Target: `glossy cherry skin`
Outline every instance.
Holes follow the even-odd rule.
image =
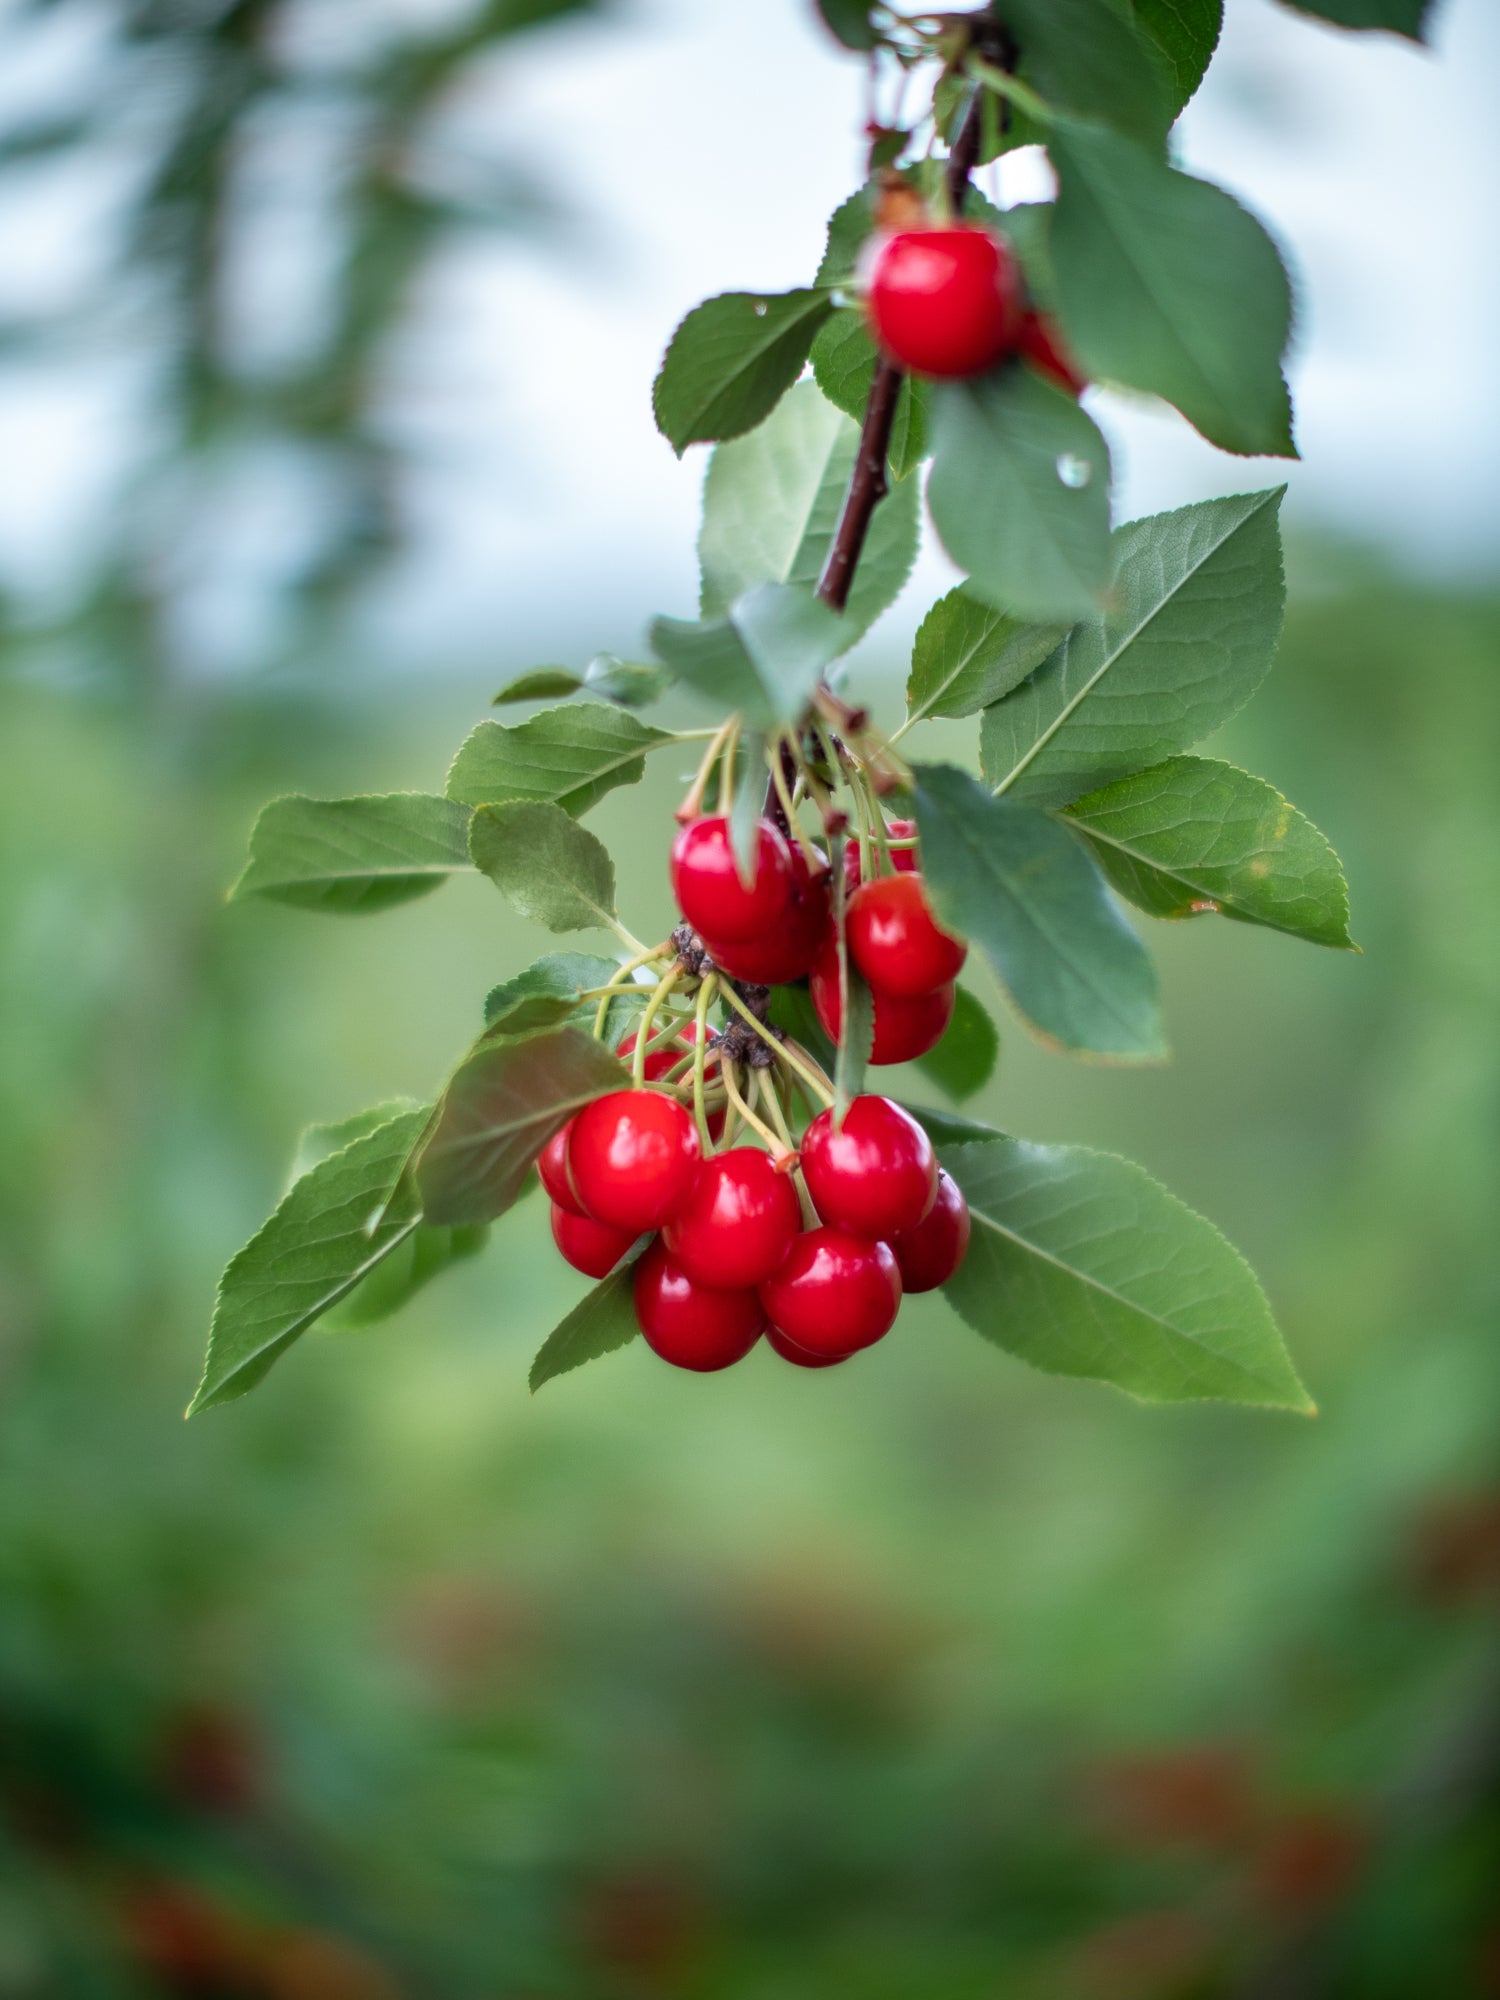
[[[585,1212],[571,1181],[567,1166],[567,1147],[572,1123],[571,1119],[545,1146],[537,1161],[538,1176],[546,1193],[554,1205],[575,1216],[582,1217]]]
[[[632,1231],[616,1229],[570,1212],[554,1202],[551,1207],[550,1221],[554,1242],[564,1258],[573,1268],[595,1279],[602,1279],[615,1267],[636,1239]]]
[[[846,914],[846,936],[854,964],[876,991],[910,999],[931,992],[955,979],[966,959],[968,946],[936,923],[920,873],[887,875],[862,885],[851,897]]]
[[[862,878],[860,864],[859,841],[851,839],[845,845],[844,856],[846,891],[851,892],[858,887]],[[915,872],[918,868],[918,850],[914,847],[897,847],[890,850],[891,865],[899,873]],[[887,836],[894,840],[908,840],[914,838],[917,830],[915,820],[893,819],[887,823]]]
[[[745,943],[722,940],[711,928],[698,933],[716,966],[733,978],[766,985],[786,983],[808,974],[831,929],[829,878],[826,866],[814,875],[799,847],[792,847],[793,899],[775,929]]]
[[[888,357],[914,373],[941,378],[962,378],[984,372],[1015,349],[1025,309],[1020,269],[1008,244],[980,226],[960,226],[907,230],[891,235],[878,252],[870,276],[867,310],[874,337]]]
[[[758,1289],[767,1317],[794,1345],[822,1358],[840,1359],[881,1339],[895,1321],[902,1297],[899,1269],[889,1245],[826,1226],[799,1234],[779,1271]]]
[[[756,938],[770,932],[782,919],[794,892],[790,843],[774,825],[763,819],[758,826],[754,878],[748,887],[740,878],[727,816],[715,815],[694,820],[677,835],[671,853],[671,880],[678,905],[689,924],[701,934],[708,931],[730,944]]]
[[[911,999],[872,988],[874,1025],[871,1065],[878,1066],[913,1060],[935,1046],[946,1030],[953,1013],[955,988],[950,985]],[[810,981],[811,995],[823,1029],[837,1043],[842,1021],[836,947],[830,939],[813,970]]]
[[[800,1203],[789,1174],[778,1170],[768,1153],[753,1147],[734,1147],[703,1162],[688,1194],[664,1229],[664,1242],[674,1261],[694,1283],[711,1289],[750,1290],[778,1270],[801,1227]]]
[[[1028,310],[1023,320],[1017,344],[1020,355],[1036,370],[1068,394],[1077,397],[1088,384],[1088,378],[1082,374],[1067,349],[1057,322],[1049,315]]]
[[[634,1307],[642,1334],[655,1353],[673,1365],[697,1372],[712,1372],[731,1365],[748,1353],[764,1329],[765,1315],[754,1291],[713,1290],[696,1284],[680,1269],[659,1238],[639,1261],[634,1281]]]
[[[806,1369],[822,1369],[837,1366],[851,1358],[851,1354],[817,1355],[793,1342],[775,1326],[768,1324],[765,1335],[767,1343],[778,1356],[796,1366]]]
[[[886,1097],[870,1094],[853,1099],[841,1127],[835,1128],[832,1111],[826,1110],[810,1123],[801,1146],[801,1164],[809,1195],[823,1222],[871,1239],[891,1239],[898,1232],[916,1228],[933,1203],[937,1187],[937,1164],[930,1138],[911,1115]]]
[[[569,1136],[567,1162],[573,1189],[589,1218],[635,1235],[662,1226],[691,1188],[701,1153],[694,1119],[683,1104],[659,1091],[626,1089],[597,1098],[575,1115]]]
[[[924,1293],[940,1287],[952,1277],[964,1260],[970,1242],[971,1218],[966,1199],[947,1171],[939,1169],[936,1197],[924,1218],[913,1228],[892,1236],[889,1241],[901,1273],[904,1293]]]

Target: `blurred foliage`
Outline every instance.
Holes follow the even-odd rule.
[[[524,1375],[536,1339],[573,1294],[531,1203],[389,1326],[313,1337],[253,1401],[184,1426],[216,1269],[274,1199],[300,1119],[427,1091],[473,1029],[468,999],[528,957],[523,929],[477,880],[363,926],[222,904],[266,793],[432,783],[473,690],[329,706],[292,678],[199,674],[182,532],[222,520],[229,466],[266,443],[332,468],[326,542],[253,592],[265,661],[336,654],[341,604],[392,542],[401,461],[382,424],[382,372],[428,261],[469,210],[417,168],[444,95],[515,26],[563,8],[409,9],[378,39],[364,10],[185,4],[89,8],[111,80],[47,126],[10,129],[5,173],[105,145],[128,211],[116,258],[64,324],[9,326],[4,366],[70,339],[131,346],[152,392],[147,444],[70,594],[11,606],[0,665],[0,1397],[0,1997],[27,2000],[191,1994],[296,1999],[897,2000],[1391,1999],[1500,1993],[1500,1379],[1494,1365],[1497,1175],[1497,600],[1407,587],[1374,562],[1304,550],[1285,652],[1264,694],[1215,748],[1266,772],[1337,841],[1354,885],[1358,962],[1202,920],[1157,930],[1177,1061],[1163,1074],[1082,1073],[1011,1038],[978,1108],[1013,1130],[1111,1145],[1145,1160],[1241,1241],[1264,1273],[1324,1414],[1312,1424],[1211,1408],[1155,1411],[1029,1373],[970,1336],[937,1300],[855,1368],[808,1376],[760,1354],[727,1379],[678,1377],[637,1346],[529,1400]],[[245,221],[235,190],[269,118],[303,112],[342,149],[329,179],[329,309],[316,342],[275,369],[245,361],[224,289]],[[610,843],[658,897],[673,772],[600,807]],[[509,162],[487,188],[506,222],[537,211]],[[12,44],[74,10],[56,0],[8,21]]]

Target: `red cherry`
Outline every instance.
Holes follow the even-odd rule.
[[[765,1337],[768,1345],[781,1357],[796,1366],[807,1369],[821,1369],[839,1365],[851,1358],[851,1354],[819,1355],[800,1347],[773,1325],[767,1325]]]
[[[550,1139],[537,1160],[538,1175],[545,1192],[556,1206],[575,1216],[582,1217],[585,1212],[571,1181],[567,1166],[567,1147],[572,1124],[571,1120]]]
[[[779,1171],[768,1154],[754,1147],[737,1147],[702,1163],[689,1193],[664,1230],[664,1242],[674,1261],[696,1285],[722,1290],[752,1289],[779,1268],[802,1224],[799,1200],[788,1174]]]
[[[858,840],[849,839],[844,846],[844,857],[846,890],[851,893],[861,882],[860,853]],[[918,850],[914,847],[899,847],[889,850],[892,867],[899,873],[915,872],[918,867]],[[894,840],[914,839],[917,830],[915,820],[893,819],[887,823],[887,836]]]
[[[632,1231],[613,1228],[581,1215],[569,1212],[554,1201],[550,1217],[553,1239],[562,1256],[573,1268],[595,1279],[602,1279],[614,1268],[636,1239]]]
[[[932,1291],[947,1282],[962,1264],[968,1248],[971,1230],[970,1210],[961,1191],[946,1171],[939,1168],[937,1194],[926,1216],[913,1228],[890,1237],[890,1244],[900,1269],[904,1292],[914,1294]]]
[[[648,1344],[663,1359],[681,1368],[710,1373],[740,1360],[757,1341],[765,1325],[763,1309],[753,1291],[714,1290],[695,1284],[675,1262],[659,1238],[639,1261],[634,1281],[634,1302],[637,1321]]]
[[[754,876],[748,888],[739,875],[728,817],[719,815],[696,819],[678,834],[671,852],[671,873],[674,895],[685,918],[700,934],[706,929],[730,943],[757,938],[773,929],[783,917],[794,891],[791,853],[787,840],[774,825],[763,819],[758,826]]]
[[[952,982],[966,961],[968,946],[936,923],[919,873],[884,876],[861,886],[851,898],[846,915],[846,935],[853,962],[873,988],[882,993],[913,999]]]
[[[867,307],[875,339],[892,360],[919,374],[949,378],[972,376],[989,368],[1015,348],[1024,311],[1020,270],[1008,243],[978,225],[906,230],[891,236],[878,252],[871,275]]]
[[[699,933],[716,967],[738,980],[768,985],[786,983],[808,974],[828,934],[831,920],[828,871],[825,865],[815,876],[799,846],[792,847],[792,900],[786,913],[774,930],[747,942],[722,941],[712,929]]]
[[[770,1321],[795,1345],[819,1357],[842,1358],[880,1339],[895,1321],[901,1300],[901,1280],[890,1246],[826,1226],[799,1234],[779,1271],[760,1286],[760,1298]]]
[[[1068,350],[1057,322],[1049,315],[1029,310],[1023,319],[1017,344],[1019,353],[1035,369],[1067,393],[1076,397],[1088,384],[1088,379],[1079,369]]]
[[[810,1123],[802,1143],[801,1163],[809,1195],[824,1222],[868,1238],[891,1239],[898,1232],[916,1228],[933,1203],[937,1185],[937,1165],[931,1142],[919,1123],[901,1107],[882,1095],[863,1095],[852,1100],[841,1128],[835,1129],[832,1112],[826,1109]]]
[[[874,1035],[870,1063],[879,1066],[912,1060],[928,1051],[941,1039],[953,1014],[955,991],[951,984],[911,999],[873,988]],[[842,1021],[836,946],[830,939],[813,969],[810,981],[811,994],[823,1029],[837,1043]]]
[[[633,1234],[661,1227],[688,1192],[700,1157],[698,1134],[691,1114],[679,1101],[658,1091],[626,1089],[595,1099],[573,1118],[566,1161],[576,1195],[591,1219]]]

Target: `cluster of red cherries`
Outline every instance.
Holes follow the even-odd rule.
[[[633,1297],[639,1327],[653,1351],[676,1366],[707,1373],[739,1361],[762,1336],[789,1362],[811,1369],[835,1365],[882,1338],[894,1324],[904,1293],[934,1290],[955,1274],[967,1250],[971,1219],[961,1191],[939,1166],[922,1125],[894,1101],[874,1094],[855,1097],[841,1122],[826,1108],[811,1119],[797,1149],[736,1145],[706,1153],[692,1109],[663,1082],[695,1056],[701,1029],[691,1016],[651,1034],[642,1055],[641,1086],[610,1092],[587,1105],[549,1142],[538,1163],[557,1247],[569,1264],[595,1279],[607,1276],[646,1233],[654,1237],[634,1268]],[[673,845],[672,871],[679,907],[701,944],[699,971],[762,987],[808,976],[819,1017],[836,1040],[839,1027],[838,947],[827,868],[767,819],[759,824],[754,870],[743,880],[723,814],[692,820]],[[952,1016],[953,985],[967,948],[935,923],[909,846],[890,850],[898,872],[860,881],[858,849],[851,844],[845,933],[849,959],[873,989],[876,1063],[902,1062],[932,1046]],[[723,1061],[720,1036],[705,1028],[704,1066]],[[711,1141],[723,1135],[723,1111],[716,1108],[704,1121]],[[909,842],[914,829],[895,820],[887,839]],[[616,1052],[634,1059],[638,1037],[632,1032]]]

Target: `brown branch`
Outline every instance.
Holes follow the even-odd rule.
[[[816,595],[838,613],[845,609],[874,510],[889,489],[887,467],[892,429],[903,378],[902,370],[882,356],[876,366],[867,402],[851,484],[830,552]]]

